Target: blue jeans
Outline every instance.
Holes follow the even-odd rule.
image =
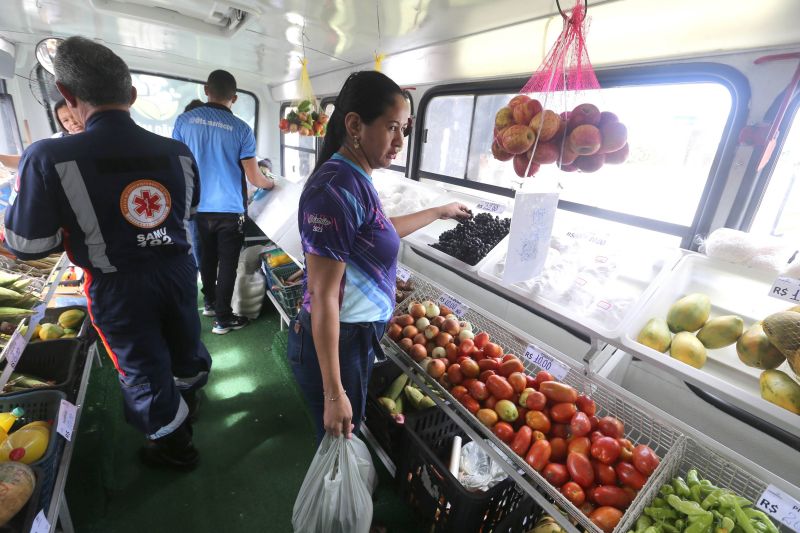
[[[364,415],[368,384],[376,354],[382,361],[385,357],[380,346],[380,341],[387,326],[387,322],[369,322],[367,323],[341,323],[339,334],[339,360],[341,381],[352,406],[354,431],[358,431]],[[323,414],[325,401],[321,373],[311,331],[311,317],[305,310],[301,310],[290,325],[288,343],[288,359],[297,382],[303,393],[316,426],[318,442],[324,437]]]

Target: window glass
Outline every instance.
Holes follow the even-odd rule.
[[[131,109],[131,116],[137,124],[148,130],[170,138],[177,115],[183,113],[185,107],[191,100],[196,99],[206,102],[207,98],[204,92],[204,83],[170,78],[156,75],[137,73],[132,73],[132,81],[137,90],[137,99]],[[257,100],[253,94],[238,91],[238,97],[231,110],[238,117],[243,120],[255,131],[256,127]]]
[[[467,179],[504,187],[511,187],[512,180],[518,180],[514,172],[510,162],[502,162],[495,159],[491,153],[491,146],[493,141],[494,117],[498,110],[505,106],[514,95],[510,94],[477,95],[475,106],[475,121],[472,128],[472,134],[470,144]]]
[[[305,136],[298,133],[287,133],[283,134],[283,144],[286,146],[306,148],[315,150],[317,137],[313,136]],[[286,106],[283,111],[283,118],[286,118],[293,108]]]
[[[474,96],[469,95],[435,97],[429,102],[425,117],[422,152],[421,167],[422,171],[458,178],[464,178],[467,166],[470,132],[472,121]],[[489,119],[494,120],[492,115]]]
[[[316,163],[316,157],[314,153],[302,151],[285,146],[283,153],[284,161],[284,173],[285,177],[293,181],[307,178],[311,173]]]
[[[22,145],[17,123],[12,99],[10,95],[4,94],[0,94],[0,153],[7,154],[20,154],[22,151]]]

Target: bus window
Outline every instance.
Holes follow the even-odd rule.
[[[467,163],[470,134],[472,125],[473,109],[475,97],[471,95],[438,96],[433,98],[425,111],[424,131],[423,135],[421,167],[421,171],[457,178],[464,178]],[[493,121],[493,114],[486,119]]]
[[[22,144],[15,113],[12,97],[5,93],[5,87],[4,82],[0,79],[0,153],[7,154],[21,154],[23,150]]]
[[[146,129],[164,136],[171,137],[174,123],[177,116],[183,112],[185,107],[191,100],[196,99],[206,102],[207,98],[204,92],[204,82],[174,78],[137,72],[132,72],[132,81],[137,90],[137,99],[131,109],[131,116],[137,124]],[[254,94],[242,91],[237,91],[238,97],[231,110],[238,117],[243,120],[256,132],[257,121],[258,101]]]
[[[317,146],[317,137],[311,136],[304,136],[297,133],[280,133],[281,151],[281,174],[290,180],[295,181],[308,177],[316,164]],[[286,118],[291,110],[291,105],[288,103],[284,103],[281,108],[281,117]]]

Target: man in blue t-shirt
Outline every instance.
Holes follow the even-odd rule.
[[[244,121],[233,115],[230,107],[237,101],[235,77],[223,70],[216,70],[210,74],[205,87],[208,103],[178,117],[174,126],[173,138],[185,143],[195,156],[201,176],[201,194],[196,219],[201,251],[200,268],[205,303],[204,316],[216,316],[212,333],[223,334],[247,326],[247,318],[234,315],[231,306],[239,254],[244,241],[243,229],[246,209],[247,189],[245,178],[256,187],[270,190],[275,183],[261,174],[257,166],[255,137],[253,131]]]

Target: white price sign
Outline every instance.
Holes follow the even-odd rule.
[[[529,344],[524,354],[524,358],[540,368],[550,373],[558,380],[563,380],[569,372],[569,367],[551,357],[540,350],[535,346],[531,344]]]
[[[396,278],[400,280],[405,283],[409,280],[412,274],[409,270],[399,265],[398,265],[396,269]]]
[[[77,407],[66,400],[61,400],[57,428],[57,432],[70,441],[73,434],[74,426],[77,413]]]
[[[505,205],[486,201],[484,201],[477,204],[476,208],[493,213],[498,215],[504,212],[506,208]]]
[[[769,485],[757,502],[757,507],[783,524],[795,532],[800,532],[800,502],[799,502],[784,492],[773,485]]]
[[[11,369],[15,369],[22,354],[26,346],[26,342],[23,336],[17,331],[15,331],[10,339],[6,348],[6,359]]]
[[[769,296],[794,303],[800,303],[800,279],[785,277],[782,276],[777,278],[770,289]]]
[[[469,307],[465,304],[461,302],[456,298],[446,294],[441,294],[436,302],[441,306],[445,306],[452,310],[453,313],[461,317],[469,310]]]
[[[36,516],[31,526],[30,533],[49,533],[50,529],[50,525],[45,515],[44,510],[40,510]]]

